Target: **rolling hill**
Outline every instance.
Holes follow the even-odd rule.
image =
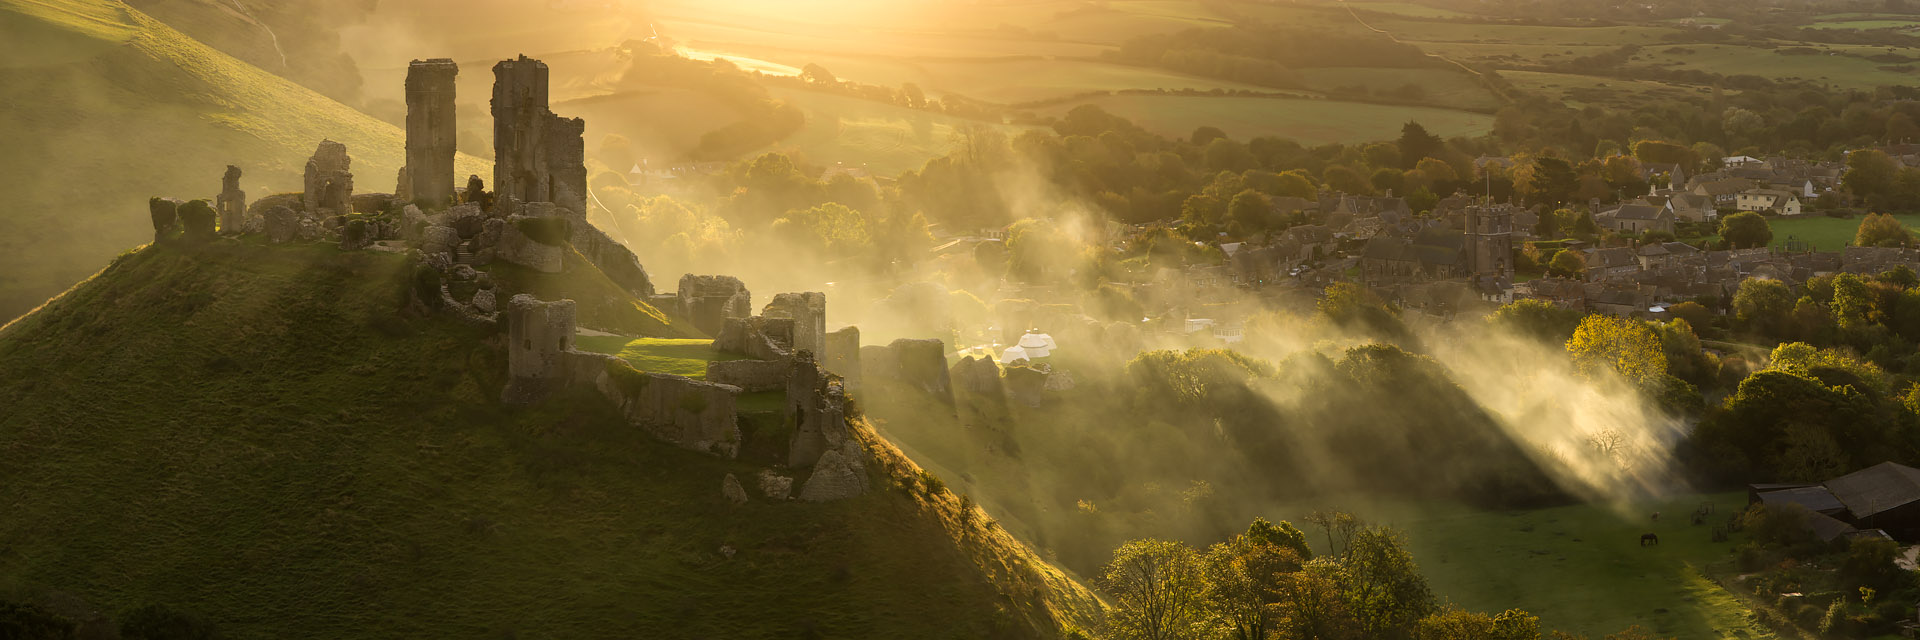
[[[0,160],[0,184],[8,198],[0,223],[0,318],[14,318],[96,271],[109,258],[143,242],[152,231],[138,216],[150,196],[211,197],[218,191],[224,166],[235,163],[247,171],[242,186],[254,197],[297,189],[304,164],[322,138],[344,142],[353,156],[359,191],[389,191],[403,158],[403,132],[394,127],[219,52],[119,2],[108,0],[0,0],[0,130],[9,133]],[[462,156],[459,172],[488,174],[484,162]]]
[[[104,271],[0,332],[0,476],[0,600],[83,603],[86,610],[116,613],[151,603],[195,612],[231,637],[786,637],[1051,638],[1098,615],[1099,601],[1061,572],[1047,565],[952,493],[925,490],[917,466],[869,432],[872,492],[828,505],[756,499],[737,507],[721,496],[727,472],[751,479],[755,466],[680,450],[627,427],[615,408],[597,395],[562,395],[526,409],[500,405],[505,359],[486,331],[402,311],[413,269],[402,256],[317,245],[267,246],[243,238],[192,248],[162,244],[124,255]],[[569,270],[578,295],[612,294],[583,263]]]

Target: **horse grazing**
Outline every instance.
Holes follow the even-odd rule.
[[[1645,533],[1640,538],[1640,546],[1657,545],[1660,543],[1657,535],[1653,533]]]

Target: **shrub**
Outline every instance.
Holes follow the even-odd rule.
[[[564,246],[570,236],[570,223],[568,219],[561,217],[523,218],[514,219],[515,226],[524,235],[536,242],[551,246]]]
[[[0,600],[0,638],[40,639],[45,638],[67,638],[72,636],[75,624],[36,605]]]
[[[415,268],[414,281],[414,292],[417,299],[431,309],[439,309],[443,303],[441,292],[442,275],[438,270],[426,265],[420,265]]]

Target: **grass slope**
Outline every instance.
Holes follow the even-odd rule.
[[[870,441],[876,490],[854,500],[825,505],[757,501],[735,508],[720,497],[721,478],[730,471],[748,479],[755,468],[665,446],[624,425],[597,396],[565,396],[522,410],[498,405],[505,363],[484,336],[450,322],[399,315],[409,271],[400,256],[311,245],[274,248],[223,240],[199,250],[157,246],[132,254],[0,333],[0,500],[0,597],[65,600],[110,613],[153,602],[200,612],[231,637],[658,637],[715,638],[876,637],[956,638],[1048,636],[1058,619],[1086,621],[1099,607],[1091,595],[993,528],[963,527],[954,497],[901,489],[895,479],[918,471],[882,441]]]
[[[225,166],[234,163],[247,170],[242,186],[254,197],[296,189],[306,160],[324,137],[348,144],[361,191],[389,191],[404,154],[402,131],[212,49],[120,3],[107,0],[0,0],[0,130],[10,133],[0,163],[8,200],[0,219],[0,319],[11,319],[94,272],[103,261],[151,237],[144,201],[154,195],[213,198]],[[483,162],[462,156],[460,174],[486,173]]]
[[[563,270],[559,273],[544,273],[509,263],[496,262],[486,267],[500,290],[496,295],[497,301],[504,305],[513,295],[525,293],[543,300],[570,299],[576,301],[576,320],[580,327],[633,336],[684,338],[703,337],[700,331],[643,301],[635,299],[579,253],[569,248],[563,257]]]
[[[615,355],[627,361],[640,371],[678,375],[703,380],[708,362],[747,359],[743,356],[718,352],[710,339],[629,338],[622,336],[580,336],[576,341],[578,348],[585,351]]]

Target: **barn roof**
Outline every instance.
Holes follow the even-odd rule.
[[[1818,486],[1809,486],[1763,492],[1759,494],[1759,499],[1768,505],[1797,504],[1815,512],[1832,513],[1841,511],[1846,508],[1828,489]]]
[[[1807,525],[1818,538],[1824,542],[1830,542],[1840,537],[1857,531],[1855,527],[1827,515],[1816,512],[1808,515]]]
[[[1865,518],[1913,503],[1920,500],[1920,470],[1891,462],[1885,462],[1874,466],[1830,480],[1824,484],[1855,518]]]

